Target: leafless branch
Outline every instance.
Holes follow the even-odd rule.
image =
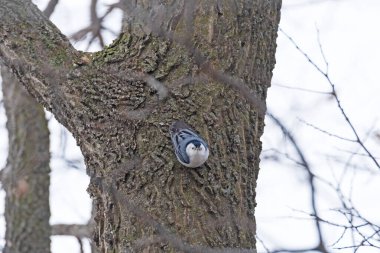
[[[50,0],[48,4],[43,12],[46,16],[46,17],[50,18],[50,17],[54,11],[57,5],[59,0]]]
[[[308,175],[308,179],[310,188],[310,195],[312,210],[312,214],[316,216],[320,216],[318,214],[316,194],[316,189],[314,180],[315,176],[311,169],[311,167],[308,162],[301,148],[298,144],[295,138],[280,120],[271,113],[267,113],[267,116],[280,128],[283,133],[289,140],[293,146],[300,159],[302,164]],[[318,245],[316,248],[321,252],[327,252],[325,245],[326,245],[323,238],[322,233],[320,222],[318,219],[315,219],[315,225],[317,230],[318,238]],[[286,251],[289,252],[298,252],[296,251]],[[281,250],[276,252],[282,252]]]
[[[302,119],[298,118],[299,121],[308,126],[311,127],[316,130],[329,136],[334,137],[338,139],[350,142],[356,142],[358,141],[354,140],[348,138],[342,137],[338,135],[331,133],[316,126],[310,123],[309,123]]]
[[[84,253],[83,242],[82,243],[82,238],[78,237],[76,237],[79,245],[80,251],[80,253]]]
[[[270,151],[274,153],[284,157],[288,160],[292,162],[296,165],[302,167],[304,166],[303,162],[301,162],[295,158],[290,155],[289,153],[283,152],[277,149],[273,148],[272,148],[265,151],[266,152]],[[278,161],[279,156],[276,156],[276,157]],[[273,157],[269,157],[269,159],[273,159]],[[265,159],[265,156],[262,158]]]
[[[264,241],[263,240],[262,241],[260,237],[256,235],[256,238],[258,242],[260,242],[263,247],[267,253],[271,253],[270,252],[269,248],[265,245]]]
[[[324,4],[322,3],[331,2],[345,1],[343,0],[304,0],[306,1],[295,3],[285,4],[283,5],[283,9],[292,9],[306,7],[313,5]]]
[[[321,55],[322,55],[325,65],[326,72],[325,70],[326,75],[328,75],[329,71],[329,66],[326,56],[324,52],[320,38],[320,33],[318,28],[316,25],[317,39],[318,43]]]
[[[369,157],[368,156],[368,154],[364,153],[359,153],[358,151],[354,151],[342,149],[337,149],[342,152],[351,154],[355,156]],[[375,157],[376,159],[380,159],[380,157]]]
[[[293,45],[308,61],[320,74],[324,76],[325,80],[329,83],[331,89],[331,93],[333,96],[342,115],[355,136],[356,141],[363,149],[368,155],[370,159],[371,159],[378,169],[380,169],[380,165],[379,163],[373,155],[364,144],[348,116],[342,106],[339,98],[336,91],[335,85],[332,81],[327,70],[323,71],[311,58],[305,51],[303,51],[290,35],[287,34],[283,29],[279,28],[279,31],[284,34],[284,35]],[[324,55],[321,43],[319,40],[320,49],[323,55],[323,58],[325,62],[326,66],[328,66],[328,63]]]
[[[105,30],[111,31],[103,25],[103,23],[105,19],[114,9],[119,8],[122,6],[118,3],[110,5],[109,5],[107,10],[103,16],[99,16],[96,8],[98,0],[91,0],[90,9],[90,24],[86,27],[82,29],[71,35],[71,39],[75,40],[76,41],[80,41],[84,39],[90,33],[90,37],[88,43],[88,48],[96,39],[100,42],[99,43],[102,48],[105,46],[104,39],[102,33]]]
[[[283,88],[294,90],[306,92],[318,94],[327,95],[332,95],[332,93],[330,92],[319,91],[308,89],[297,87],[290,86],[277,83],[273,83],[270,85],[275,86],[277,86]]]
[[[92,236],[91,233],[92,230],[88,224],[81,225],[77,224],[54,224],[56,225],[52,225],[52,235],[68,235],[77,237],[82,238],[89,238]]]
[[[322,251],[319,247],[314,247],[316,248],[309,248],[293,249],[278,249],[270,251],[270,253],[300,253],[313,252],[317,251],[321,252],[325,252],[326,251]]]
[[[328,186],[335,191],[338,196],[342,206],[343,207],[334,209],[332,211],[336,212],[346,218],[346,224],[338,223],[333,221],[329,221],[320,217],[315,216],[315,218],[322,222],[332,226],[339,227],[343,229],[341,236],[334,242],[332,246],[336,246],[344,236],[347,231],[351,232],[353,238],[352,240],[352,244],[357,246],[352,247],[356,250],[361,246],[371,246],[376,247],[375,242],[380,245],[380,237],[379,233],[380,229],[380,226],[370,221],[366,218],[356,209],[351,200],[351,196],[347,197],[345,196],[340,188],[340,185],[336,185],[320,177],[315,176],[316,179]],[[361,237],[360,245],[356,245],[355,234]],[[361,228],[366,228],[366,234],[360,231]],[[378,238],[374,238],[377,234]]]

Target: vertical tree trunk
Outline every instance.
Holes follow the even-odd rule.
[[[3,81],[2,86],[4,98],[4,105],[6,110],[9,145],[7,164],[2,174],[2,181],[6,194],[5,212],[6,230],[4,253],[26,253],[37,252],[46,253],[50,252],[50,237],[51,231],[49,223],[50,213],[49,198],[50,174],[49,160],[50,162],[49,139],[49,132],[47,126],[47,122],[43,108],[26,91],[21,85],[3,65],[1,71]]]
[[[140,120],[124,120],[134,115],[129,107],[121,107],[117,102],[115,109],[126,112],[119,123],[109,119],[102,121],[102,133],[96,141],[102,147],[97,155],[90,155],[88,162],[90,171],[104,182],[117,188],[117,194],[111,195],[109,187],[101,188],[93,179],[89,191],[95,197],[98,209],[98,229],[97,238],[102,252],[121,252],[127,249],[133,252],[207,252],[213,249],[255,250],[255,221],[254,217],[256,181],[259,169],[260,141],[264,125],[262,111],[244,98],[244,87],[238,86],[234,91],[228,88],[231,76],[240,81],[257,97],[264,101],[274,65],[275,43],[280,5],[280,1],[197,1],[186,1],[182,13],[170,13],[170,6],[160,7],[145,3],[135,9],[127,4],[124,29],[125,35],[113,48],[116,52],[121,49],[136,53],[128,55],[125,60],[127,66],[133,61],[137,62],[137,68],[164,82],[172,95]],[[175,119],[183,119],[205,136],[210,145],[211,157],[204,167],[196,169],[187,169],[176,162],[168,136],[168,126]],[[141,16],[145,15],[147,10],[150,14],[141,25]],[[107,54],[107,61],[113,62],[113,55]],[[176,15],[180,16],[178,23],[173,24]],[[171,31],[162,31],[162,27],[171,27]],[[150,108],[147,101],[141,108]],[[106,72],[115,73],[111,66]],[[144,113],[143,109],[138,109],[140,115]],[[99,100],[105,101],[107,94]],[[120,54],[115,53],[115,61]],[[100,111],[95,109],[95,115]]]

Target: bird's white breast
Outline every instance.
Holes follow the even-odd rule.
[[[190,152],[188,154],[190,163],[186,166],[194,168],[200,166],[208,159],[209,153],[208,149],[204,149],[200,151],[196,151]]]

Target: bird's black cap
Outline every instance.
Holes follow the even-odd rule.
[[[197,148],[199,148],[201,144],[201,142],[197,140],[193,140],[190,142],[194,144],[193,145]]]

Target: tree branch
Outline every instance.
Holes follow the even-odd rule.
[[[80,238],[91,238],[91,227],[87,224],[82,225],[76,224],[56,224],[51,226],[52,228],[52,235],[65,235],[74,236]]]
[[[316,193],[315,180],[315,176],[311,169],[311,167],[308,162],[302,150],[293,136],[281,121],[271,113],[267,113],[267,116],[271,118],[277,126],[279,126],[284,135],[286,135],[292,144],[301,160],[301,163],[306,171],[308,175],[309,186],[310,186],[312,213],[314,216],[319,217],[318,213],[317,204]],[[315,225],[317,229],[318,238],[319,240],[317,248],[320,252],[327,252],[322,234],[322,230],[320,222],[318,219],[315,219]],[[299,252],[291,250],[286,252]],[[279,251],[274,252],[282,252],[283,250]]]
[[[57,91],[62,83],[66,81],[68,71],[73,68],[74,63],[79,59],[79,53],[73,48],[68,40],[31,1],[16,0],[12,1],[0,0],[0,60],[15,73],[18,78],[26,87],[33,96],[48,109],[53,109],[52,101],[57,94]]]
[[[52,16],[50,15],[54,12],[56,5],[57,7],[58,1],[59,0],[50,0],[48,4],[44,10],[43,13],[48,17]]]
[[[376,167],[380,169],[380,164],[374,156],[368,149],[364,144],[357,131],[353,124],[346,113],[337,94],[335,86],[330,77],[328,70],[328,63],[324,54],[323,49],[321,43],[319,39],[319,32],[318,35],[318,42],[323,59],[326,67],[325,71],[313,60],[311,58],[306,52],[301,49],[299,45],[295,42],[293,38],[280,28],[279,29],[285,36],[293,45],[306,59],[326,80],[330,86],[331,90],[331,94],[336,102],[339,109],[347,124],[352,131],[355,137],[356,141],[363,149],[376,166]]]

